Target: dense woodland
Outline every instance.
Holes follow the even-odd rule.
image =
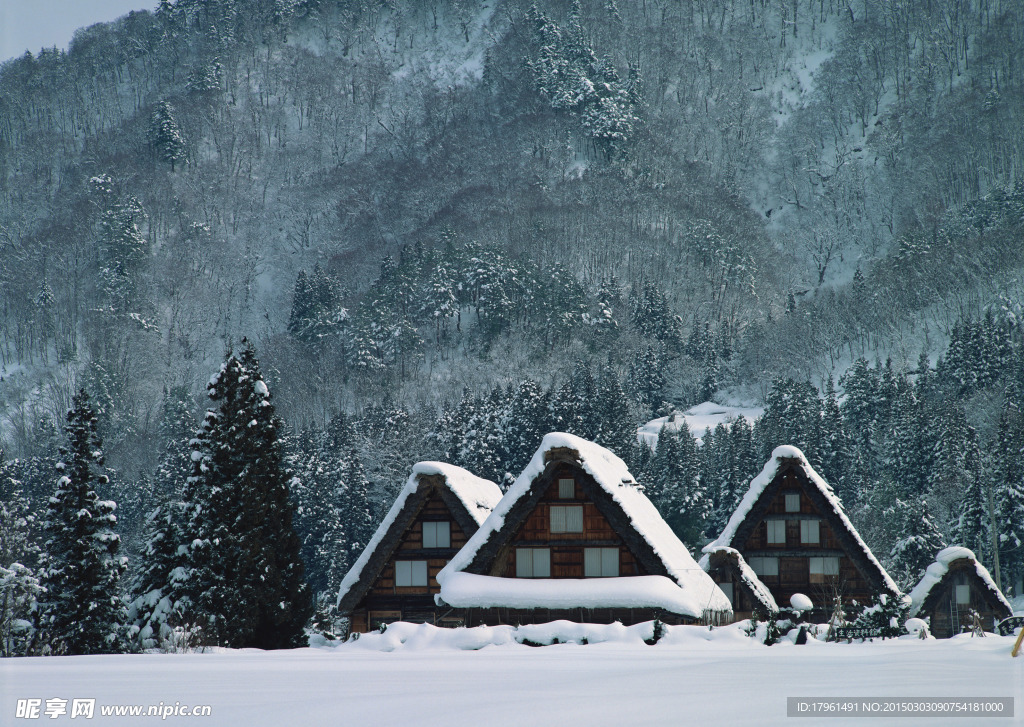
[[[215,523],[195,520],[215,474],[196,472],[225,403],[203,388],[211,374],[236,362],[273,397],[261,444],[238,443],[239,456],[270,456],[281,476],[254,487],[254,509],[290,497],[303,577],[291,562],[272,565],[290,590],[289,639],[319,593],[330,595],[418,459],[445,459],[502,484],[520,471],[546,431],[565,430],[595,440],[622,455],[679,535],[695,550],[715,536],[774,445],[799,445],[840,495],[854,522],[902,586],[910,586],[943,543],[966,543],[1011,589],[1024,575],[1024,339],[1022,332],[1024,101],[1024,6],[999,0],[749,2],[445,0],[163,0],[156,9],[78,31],[68,51],[43,50],[0,65],[0,565],[2,653],[42,648],[42,638],[14,628],[32,611],[39,634],[55,632],[51,650],[96,650],[113,631],[70,636],[42,591],[58,575],[60,502],[117,503],[93,507],[107,548],[92,554],[102,566],[107,621],[133,625],[114,639],[160,641],[160,625],[177,602],[203,608],[215,625],[174,638],[282,646],[182,585],[175,554],[181,542],[217,540]],[[653,453],[635,442],[638,423],[711,399],[763,404],[767,411],[752,429],[741,420],[697,441],[666,432]],[[186,565],[215,579],[232,565],[199,548]],[[269,594],[247,594],[254,615]],[[79,471],[66,483],[58,463]]]

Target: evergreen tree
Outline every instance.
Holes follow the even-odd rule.
[[[0,657],[29,655],[35,634],[33,622],[41,590],[38,574],[40,552],[35,540],[36,519],[31,513],[29,499],[23,495],[20,482],[10,475],[2,460],[2,451],[0,451]]]
[[[631,412],[627,397],[617,374],[609,365],[601,369],[597,382],[597,398],[594,406],[597,425],[594,441],[611,450],[628,463],[632,460],[637,444],[637,427]]]
[[[185,609],[187,621],[201,630],[204,641],[230,647],[284,648],[301,645],[304,627],[312,611],[312,600],[304,578],[299,539],[293,528],[288,476],[285,470],[280,435],[281,421],[277,418],[252,347],[247,345],[240,354],[231,354],[208,385],[208,394],[218,407],[208,411],[198,436],[193,441],[193,471],[186,484],[185,501],[190,513],[184,555],[188,571]]]
[[[1012,584],[1024,575],[1024,417],[1018,405],[1018,390],[1012,386],[1007,392],[1002,412],[999,421],[991,474],[994,523],[999,552],[1000,581],[1004,584]]]
[[[927,503],[922,497],[907,501],[897,498],[888,519],[896,525],[896,540],[890,552],[886,568],[902,590],[909,591],[920,580],[928,566],[934,561],[936,553],[947,545],[931,514]]]
[[[649,412],[655,413],[663,402],[666,380],[662,358],[653,347],[648,346],[644,351],[639,352],[630,368],[630,385],[638,401],[647,408]]]
[[[41,605],[39,621],[43,643],[55,654],[89,654],[119,652],[124,649],[125,608],[119,593],[119,580],[126,567],[125,559],[117,557],[121,539],[114,532],[116,506],[114,502],[101,500],[95,488],[107,486],[108,479],[103,469],[103,453],[95,416],[84,388],[76,394],[67,416],[65,429],[68,442],[56,467],[61,474],[47,510],[45,554],[41,582],[46,591],[45,601]]]
[[[366,476],[357,449],[353,446],[348,451],[341,470],[344,487],[342,510],[340,514],[341,520],[341,529],[344,533],[347,541],[347,563],[354,563],[367,545],[375,530],[376,523],[370,502],[369,491],[370,483]]]
[[[162,161],[170,163],[173,174],[176,162],[184,160],[186,156],[186,147],[180,128],[174,116],[174,110],[168,101],[162,101],[157,104],[151,119],[149,132],[150,142],[154,148],[158,158]]]
[[[147,513],[145,542],[141,554],[141,565],[131,584],[132,599],[128,611],[130,634],[145,649],[157,648],[171,639],[175,628],[180,625],[183,605],[179,602],[185,597],[184,569],[179,567],[179,549],[184,543],[185,534],[183,528],[188,511],[182,500],[183,488],[192,468],[190,435],[195,429],[185,388],[178,387],[165,393],[163,415],[160,428],[165,443],[164,451],[154,476],[152,493],[156,506]]]
[[[692,552],[697,552],[704,542],[704,533],[706,522],[711,513],[712,504],[700,482],[696,445],[684,422],[679,428],[665,426],[660,431],[656,450],[647,467],[645,482],[652,500],[672,529]]]

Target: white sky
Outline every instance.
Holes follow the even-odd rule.
[[[41,48],[55,46],[66,49],[76,29],[101,22],[108,22],[126,14],[131,10],[154,10],[158,0],[0,0],[0,62],[22,55],[28,49],[35,55]]]

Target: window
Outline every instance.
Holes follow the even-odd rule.
[[[558,480],[559,494],[559,499],[574,499],[575,495],[575,481],[570,478],[561,478]]]
[[[786,525],[785,520],[778,519],[778,520],[766,520],[767,530],[767,542],[770,544],[786,544]]]
[[[970,585],[957,585],[955,593],[956,603],[958,605],[968,605],[970,602]]]
[[[545,578],[550,577],[550,549],[544,548],[516,548],[516,577],[523,578]]]
[[[550,508],[551,524],[550,528],[552,533],[583,533],[583,518],[582,514],[583,510],[582,506],[564,506],[554,505]]]
[[[809,572],[811,575],[832,576],[839,576],[839,557],[811,557],[809,565]]]
[[[800,511],[800,493],[787,493],[785,496],[785,511],[788,513],[795,513]]]
[[[800,520],[801,534],[801,544],[818,544],[820,541],[820,523],[816,520]]]
[[[750,566],[758,576],[773,576],[777,577],[779,574],[779,559],[776,557],[752,557],[748,560]]]
[[[617,577],[619,573],[619,548],[584,548],[584,577]]]
[[[450,527],[449,521],[439,521],[437,522],[423,522],[423,548],[451,548]]]
[[[733,583],[721,583],[717,585],[727,597],[731,605],[735,606],[734,597],[734,587]]]
[[[396,587],[402,587],[427,586],[427,561],[396,561],[396,574],[395,583]]]

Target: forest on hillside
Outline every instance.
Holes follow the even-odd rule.
[[[713,536],[737,490],[782,440],[803,447],[891,566],[907,542],[969,541],[1020,579],[1024,489],[1016,462],[1024,445],[1021,307],[1024,209],[1024,6],[1003,0],[934,0],[918,2],[598,0],[162,0],[156,8],[78,31],[68,51],[44,49],[0,65],[0,487],[21,520],[42,518],[76,392],[88,391],[106,456],[107,498],[117,501],[128,553],[139,555],[147,542],[146,514],[183,488],[182,457],[208,406],[205,383],[244,338],[253,345],[280,417],[288,465],[308,489],[293,492],[315,589],[327,589],[419,459],[445,458],[499,482],[516,473],[546,430],[563,429],[597,440],[625,457],[691,548]],[[707,400],[762,403],[768,411],[757,427],[643,451],[635,442],[636,425]],[[330,566],[310,543],[326,538],[346,544]],[[303,518],[302,498],[328,500],[328,513]]]

